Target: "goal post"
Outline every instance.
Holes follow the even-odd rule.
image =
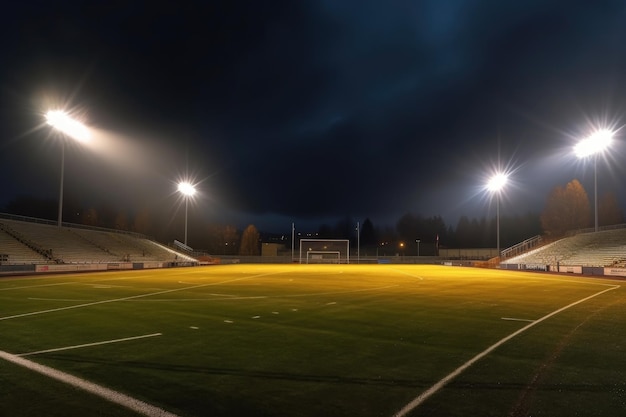
[[[345,264],[349,263],[349,240],[339,239],[300,239],[300,250],[299,263],[326,263]]]

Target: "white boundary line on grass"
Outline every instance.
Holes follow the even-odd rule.
[[[130,409],[144,415],[151,417],[178,417],[177,415],[152,405],[119,392],[44,365],[39,364],[14,354],[0,350],[0,358],[15,364],[83,390]],[[174,292],[255,278],[267,275],[274,275],[274,272],[269,274],[260,274],[212,283],[202,284],[181,288],[150,293],[116,299],[104,300],[59,308],[26,313],[10,316],[0,317],[0,321],[29,316],[85,307],[114,302],[123,301]]]
[[[119,392],[85,380],[55,369],[0,350],[0,358],[15,364],[83,390],[103,398],[109,401],[125,407],[143,415],[151,417],[177,417],[177,415]]]
[[[177,415],[152,405],[119,392],[44,365],[39,364],[14,354],[0,350],[0,358],[15,364],[83,390],[130,409],[145,416],[154,417],[178,417]],[[108,303],[123,301],[198,288],[255,278],[266,275],[274,275],[272,274],[259,274],[255,275],[217,282],[197,285],[114,299],[104,300],[52,309],[31,312],[10,316],[0,317],[0,321],[79,308]]]
[[[501,317],[501,320],[510,321],[527,322],[533,322],[536,320],[532,319],[515,318],[509,317]]]
[[[77,349],[85,347],[89,347],[121,342],[135,340],[152,337],[161,336],[163,333],[154,333],[150,334],[130,337],[103,341],[84,344],[55,348],[20,354],[16,355],[21,357],[46,353],[62,351],[67,350]]]
[[[43,284],[26,286],[12,287],[0,288],[0,291],[7,291],[25,289],[44,287],[57,286],[74,284],[76,282],[61,282],[59,283],[55,283]]]
[[[415,278],[419,279],[421,281],[425,280],[424,279],[424,277],[407,272],[400,269],[392,268],[392,270],[398,273],[402,274]]]
[[[0,321],[8,320],[30,316],[80,308],[116,302],[131,300],[165,294],[210,286],[256,278],[268,275],[275,275],[279,273],[270,273],[266,274],[260,274],[244,277],[236,278],[228,280],[203,284],[167,290],[160,291],[113,299],[103,300],[57,308],[30,312],[10,316],[0,317]]]
[[[620,288],[620,285],[615,285],[565,306],[550,313],[525,326],[500,340],[472,358],[425,391],[416,397],[393,416],[395,417],[403,417],[415,409],[427,399],[444,387],[451,381],[475,363],[505,343],[534,326],[570,308],[610,291]]]

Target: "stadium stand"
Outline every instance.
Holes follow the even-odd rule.
[[[197,264],[197,260],[190,256],[153,241],[141,235],[102,229],[94,230],[83,228],[79,225],[58,227],[56,225],[11,219],[0,218],[0,251],[4,265],[33,264],[103,263],[126,262],[164,262]]]
[[[548,265],[558,265],[597,267],[604,267],[620,265],[626,263],[626,228],[587,233],[583,233],[561,239],[518,256],[502,261],[503,264]]]
[[[7,233],[5,230],[0,229],[0,252],[3,256],[2,264],[6,264],[10,263],[15,264],[39,264],[48,262],[48,259],[34,250]]]

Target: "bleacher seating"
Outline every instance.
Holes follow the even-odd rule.
[[[59,227],[55,225],[8,219],[0,219],[0,254],[8,255],[5,264],[87,263],[138,262],[154,261],[159,262],[186,262],[197,263],[196,259],[150,240],[140,235],[106,230],[95,230],[76,227]]]
[[[503,261],[503,264],[549,265],[602,267],[618,265],[626,262],[626,228],[579,234],[562,239],[520,255]]]
[[[16,265],[21,264],[39,264],[47,262],[47,258],[27,246],[14,238],[1,229],[0,232],[0,254],[7,256],[6,261],[3,263]]]

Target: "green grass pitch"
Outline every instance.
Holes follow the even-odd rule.
[[[0,278],[0,351],[106,387],[179,416],[491,416],[626,416],[626,301],[622,281],[559,275],[423,265],[227,265],[206,267],[27,277]],[[0,357],[0,416],[134,416],[135,411]]]

